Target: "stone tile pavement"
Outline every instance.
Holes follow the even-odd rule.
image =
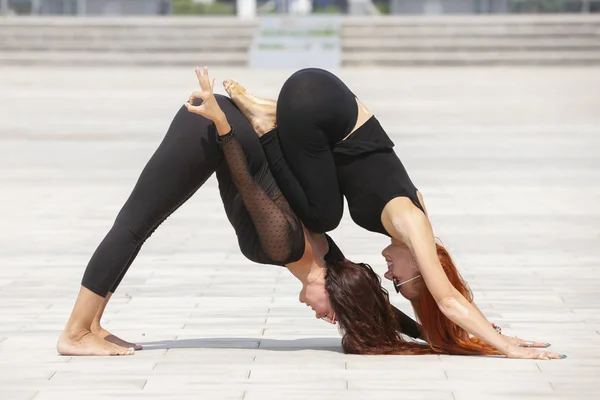
[[[432,399],[598,399],[600,369],[600,145],[600,70],[591,68],[480,68],[348,69],[339,72],[356,94],[376,113],[397,144],[396,149],[426,199],[435,230],[453,254],[484,312],[508,333],[553,343],[553,349],[568,354],[567,360],[541,361],[439,356],[344,356],[336,328],[317,320],[297,300],[299,285],[281,268],[249,264],[237,251],[235,238],[222,210],[214,180],[210,181],[156,232],[146,245],[107,310],[104,326],[127,339],[145,344],[146,349],[129,358],[74,358],[57,356],[53,346],[73,304],[85,264],[108,228],[180,104],[196,86],[192,69],[14,68],[0,68],[0,381],[0,399],[246,399]],[[347,216],[333,235],[351,258],[369,262],[382,274],[385,267],[379,254],[387,239],[358,229]],[[234,76],[259,95],[274,97],[290,71],[219,70],[211,71],[218,80]],[[393,296],[395,304],[411,314],[410,306],[401,297]]]

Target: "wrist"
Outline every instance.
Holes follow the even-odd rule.
[[[511,343],[503,337],[501,335],[501,341],[499,340],[497,344],[492,343],[501,354],[507,355],[517,350],[518,350],[518,346],[512,343]]]
[[[218,134],[219,136],[223,136],[230,132],[231,131],[231,127],[224,113],[219,116],[213,120],[217,129]]]

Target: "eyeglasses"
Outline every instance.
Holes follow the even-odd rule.
[[[395,289],[397,293],[400,293],[400,289],[402,285],[409,282],[421,277],[421,275],[417,275],[417,276],[402,282],[400,282],[395,278],[392,279],[393,284]]]

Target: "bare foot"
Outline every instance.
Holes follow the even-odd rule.
[[[137,351],[144,349],[142,345],[128,342],[114,335],[110,332],[98,325],[99,326],[92,325],[91,330],[93,334],[102,339],[121,347],[128,348],[133,348]]]
[[[231,98],[240,110],[249,121],[258,135],[261,136],[266,133],[275,128],[276,124],[276,102],[269,100],[260,99],[248,93],[246,89],[234,80],[229,79],[223,81],[223,86]]]
[[[244,87],[234,80],[229,79],[223,81],[223,85],[231,96],[230,90],[227,90],[227,86],[229,86],[233,84],[238,86],[239,90],[242,90],[247,97],[253,101],[258,104],[276,107],[277,101],[275,100],[258,97],[247,91]]]
[[[57,343],[57,350],[59,354],[67,356],[101,356],[124,355],[134,355],[134,349],[121,347],[102,339],[94,334],[90,331],[83,331],[75,333],[70,333],[63,331]]]

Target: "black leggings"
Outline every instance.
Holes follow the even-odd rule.
[[[261,138],[273,173],[279,186],[295,212],[310,231],[321,233],[333,230],[338,226],[343,214],[343,198],[339,187],[335,161],[332,152],[333,145],[348,135],[355,125],[358,117],[358,108],[355,96],[338,77],[322,69],[308,68],[294,73],[283,85],[277,102],[277,129],[268,133]]]
[[[258,263],[283,265],[284,263],[273,260],[265,254],[262,241],[238,191],[233,182],[230,171],[217,141],[214,126],[209,120],[189,112],[183,105],[172,122],[163,140],[143,170],[132,192],[119,213],[112,227],[91,258],[83,276],[82,286],[103,297],[115,291],[144,243],[164,220],[191,197],[216,170],[221,195],[227,216],[236,231],[241,252],[249,259]],[[260,143],[250,124],[229,98],[217,95],[217,100],[236,132],[236,138],[245,153],[248,172],[270,198],[277,200],[281,195],[269,168]],[[292,257],[296,260],[303,254],[304,238],[301,228],[293,231],[294,247]]]
[[[360,226],[371,231],[389,235],[381,221],[381,213],[390,200],[399,197],[407,197],[424,212],[417,195],[417,191],[401,161],[393,150],[394,144],[376,118],[372,116],[349,136],[358,119],[357,98],[338,77],[324,70],[312,68],[298,71],[286,81],[279,95],[277,106],[277,119],[278,127],[261,138],[273,173],[279,185],[295,212],[308,229],[317,232],[325,232],[333,229],[338,225],[343,213],[342,195],[346,198],[352,219]]]

